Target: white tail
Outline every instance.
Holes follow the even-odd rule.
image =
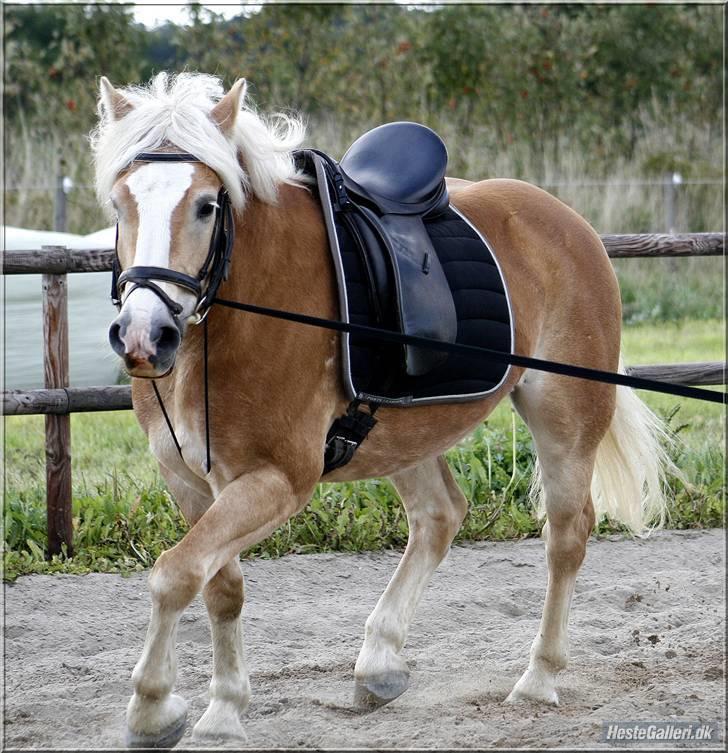
[[[598,448],[591,490],[597,521],[606,516],[625,525],[636,534],[643,534],[663,525],[667,516],[666,479],[669,474],[685,481],[683,475],[670,458],[668,451],[676,441],[660,418],[653,413],[631,388],[617,386],[615,413],[608,431]],[[537,461],[531,488],[531,496],[540,517],[545,514],[544,496],[539,469]],[[625,373],[620,359],[619,373]]]

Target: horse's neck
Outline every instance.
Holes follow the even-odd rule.
[[[327,284],[332,274],[331,264],[321,210],[316,200],[307,189],[285,185],[280,188],[279,203],[274,206],[251,199],[242,217],[236,220],[236,242],[229,284],[223,290],[230,298],[234,294],[247,298],[249,302],[286,307],[295,306],[305,293],[305,299],[312,297],[325,300],[329,292]]]
[[[174,405],[173,424],[184,429],[188,456],[204,462],[206,419],[210,428],[213,467],[226,478],[235,478],[260,457],[294,457],[305,467],[301,452],[313,453],[309,461],[314,467],[320,459],[318,454],[336,404],[343,401],[338,378],[338,339],[329,332],[215,305],[205,323],[208,331],[208,410],[205,406],[203,340],[205,325],[191,328],[183,340],[168,405]],[[325,317],[339,316],[334,274],[322,214],[314,196],[305,190],[286,186],[281,192],[280,203],[274,207],[251,201],[243,217],[236,219],[236,239],[229,279],[221,287],[220,298]],[[307,450],[300,449],[301,438],[318,437]]]
[[[279,202],[275,207],[250,198],[242,216],[235,215],[235,241],[229,279],[221,286],[219,297],[230,300],[333,317],[338,315],[334,278],[322,214],[315,198],[307,189],[285,185],[280,188]],[[226,355],[233,360],[236,352],[245,352],[247,342],[249,358],[266,337],[276,338],[277,320],[214,306],[208,321],[210,343],[214,343],[214,358],[218,362]],[[203,367],[203,327],[189,327],[179,352],[176,388],[184,387],[191,371],[197,371]]]

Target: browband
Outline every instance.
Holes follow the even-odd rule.
[[[136,155],[131,162],[203,162],[192,153],[181,152],[143,152]]]

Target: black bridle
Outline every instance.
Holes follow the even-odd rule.
[[[178,329],[182,329],[179,317],[184,307],[173,299],[159,286],[159,282],[170,283],[194,293],[196,300],[191,319],[192,323],[198,324],[204,321],[204,386],[206,462],[207,473],[211,470],[209,412],[208,369],[208,333],[206,317],[216,298],[217,291],[224,280],[228,278],[234,239],[234,225],[231,205],[228,193],[223,184],[217,195],[215,222],[206,258],[196,277],[171,269],[153,266],[134,266],[122,271],[118,255],[118,221],[116,227],[115,251],[112,268],[111,299],[117,309],[121,308],[123,290],[127,284],[133,285],[129,293],[138,288],[148,288],[164,303]],[[184,152],[144,152],[137,155],[131,162],[203,162],[193,154]],[[181,447],[155,381],[152,378],[152,386],[162,413],[180,457],[184,460]]]
[[[179,315],[184,311],[182,305],[175,301],[159,286],[158,282],[167,282],[190,291],[196,298],[192,321],[197,324],[204,319],[211,308],[220,285],[228,277],[234,238],[234,226],[230,201],[227,190],[222,186],[217,195],[215,223],[206,260],[195,277],[172,269],[153,266],[134,266],[122,271],[118,255],[118,223],[112,272],[111,299],[117,309],[121,307],[123,290],[127,284],[133,285],[129,293],[138,288],[147,288],[159,297],[169,311],[176,325],[180,329]],[[203,162],[192,154],[177,152],[145,152],[137,155],[131,162]]]

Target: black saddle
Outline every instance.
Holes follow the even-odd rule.
[[[424,220],[436,216],[448,207],[445,173],[447,164],[447,150],[439,136],[424,125],[407,122],[395,122],[375,128],[355,141],[338,164],[319,152],[337,214],[357,243],[363,255],[378,325],[391,328],[406,334],[454,342],[457,335],[457,317],[449,285],[424,224]],[[442,353],[404,345],[405,372],[412,377],[428,373],[447,357]]]
[[[444,180],[448,158],[446,147],[440,137],[432,130],[420,124],[408,122],[394,122],[372,129],[354,142],[339,163],[345,186],[350,193],[369,203],[382,214],[387,213],[405,215],[432,215],[447,207],[448,199]]]
[[[316,180],[337,281],[341,316],[344,321],[467,345],[481,345],[512,352],[513,326],[507,290],[497,262],[483,235],[449,203],[445,180],[447,152],[442,140],[431,130],[415,123],[399,122],[380,126],[358,138],[338,164],[325,153],[309,148],[296,153],[297,168]],[[380,405],[404,406],[480,399],[496,390],[505,380],[509,365],[411,347],[387,344],[373,337],[342,334],[342,378],[350,403],[345,414],[334,421],[327,436],[323,474],[348,463],[378,420],[373,416]]]

